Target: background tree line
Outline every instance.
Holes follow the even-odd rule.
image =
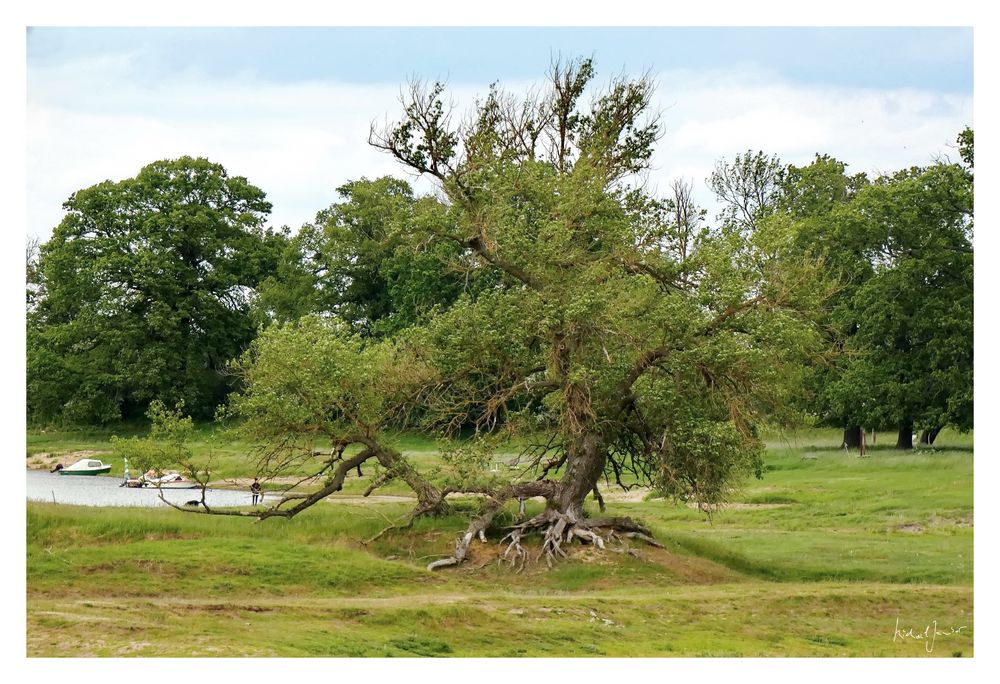
[[[152,163],[129,180],[104,182],[77,192],[65,202],[66,215],[46,243],[29,242],[27,260],[27,399],[31,423],[106,424],[143,416],[153,401],[184,405],[194,417],[208,420],[242,381],[230,366],[263,330],[313,316],[335,321],[364,344],[382,342],[525,284],[518,273],[477,258],[475,245],[439,237],[459,235],[472,207],[452,199],[415,195],[408,183],[391,177],[350,182],[338,189],[340,199],[295,233],[264,227],[271,208],[263,191],[206,159],[183,158]],[[691,199],[691,184],[677,181],[666,199],[624,195],[619,203],[630,226],[623,239],[654,246],[660,258],[632,265],[657,282],[683,287],[750,255],[737,246],[764,235],[781,243],[753,247],[819,261],[833,292],[818,311],[824,349],[804,362],[788,403],[806,419],[845,429],[845,442],[854,445],[861,427],[898,432],[897,447],[910,449],[915,429],[928,444],[945,425],[966,431],[972,427],[973,311],[973,133],[967,128],[958,138],[958,158],[875,177],[848,173],[846,163],[821,154],[807,166],[786,165],[773,156],[751,151],[719,164],[708,182],[723,208],[713,225]],[[552,182],[541,176],[525,179],[527,166],[520,166],[516,182],[494,157],[502,153],[499,97],[469,141],[493,167],[476,170],[480,196],[467,195],[478,211],[503,211],[507,223],[532,222],[548,201],[530,193],[552,192]],[[405,162],[414,168],[433,163],[415,154]],[[650,147],[636,128],[635,149]],[[503,196],[493,191],[513,184],[519,189]],[[589,201],[584,188],[574,187],[579,202]],[[539,245],[512,243],[514,249],[535,250]],[[731,285],[716,276],[719,293]],[[469,382],[491,383],[485,374]]]
[[[782,166],[776,158],[747,152],[732,163],[720,163],[709,184],[727,204],[720,220],[733,230],[753,230],[758,221],[790,221],[801,252],[820,256],[839,286],[827,304],[825,327],[830,352],[823,363],[813,367],[799,401],[806,412],[821,424],[844,428],[844,445],[858,447],[863,429],[896,432],[896,448],[910,449],[915,428],[923,444],[931,444],[944,426],[970,431],[973,419],[973,131],[966,128],[957,138],[958,161],[943,160],[926,167],[915,167],[869,179],[865,174],[848,175],[845,163],[822,154],[805,167]]]

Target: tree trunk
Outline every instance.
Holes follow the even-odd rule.
[[[919,442],[922,445],[928,446],[932,445],[942,428],[938,427],[928,429],[924,429],[920,435]]]
[[[897,441],[896,445],[896,449],[905,450],[913,450],[913,420],[906,419],[900,423]]]
[[[862,439],[862,428],[859,426],[845,428],[843,435],[842,448],[860,448]]]
[[[581,520],[584,516],[583,502],[597,484],[605,466],[606,454],[597,435],[591,433],[583,436],[571,448],[572,450],[567,461],[567,469],[559,484],[559,491],[555,504],[559,512]]]

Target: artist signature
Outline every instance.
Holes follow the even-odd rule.
[[[899,619],[897,616],[893,637],[893,642],[900,641],[904,641],[907,639],[922,640],[927,653],[933,652],[934,647],[937,637],[941,637],[956,634],[967,628],[967,626],[961,626],[956,628],[938,629],[938,621],[934,620],[922,631],[916,631],[912,628],[905,631],[901,630],[899,624]]]

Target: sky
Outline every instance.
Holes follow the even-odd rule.
[[[806,164],[819,152],[847,162],[851,171],[886,172],[956,154],[953,141],[962,128],[973,125],[973,32],[971,28],[663,28],[29,28],[27,35],[27,228],[29,236],[48,237],[63,215],[62,204],[74,191],[102,181],[131,177],[152,160],[203,155],[263,189],[274,206],[269,224],[297,228],[338,198],[336,188],[349,180],[391,174],[410,179],[419,191],[434,191],[428,180],[410,178],[390,157],[366,144],[370,125],[400,115],[399,90],[412,78],[444,81],[459,112],[496,81],[516,93],[540,82],[553,57],[593,56],[599,85],[615,74],[651,74],[658,85],[654,102],[664,129],[646,183],[664,195],[675,178],[691,180],[696,200],[712,210],[716,206],[704,182],[718,161],[747,150],[761,150],[794,164]]]

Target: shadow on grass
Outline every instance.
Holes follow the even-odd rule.
[[[775,582],[868,581],[907,584],[946,584],[955,580],[948,572],[935,572],[916,574],[903,572],[880,572],[858,567],[822,568],[776,564],[773,559],[766,561],[757,561],[714,542],[674,533],[660,533],[657,538],[662,542],[687,552],[715,562],[730,569],[755,578]]]

